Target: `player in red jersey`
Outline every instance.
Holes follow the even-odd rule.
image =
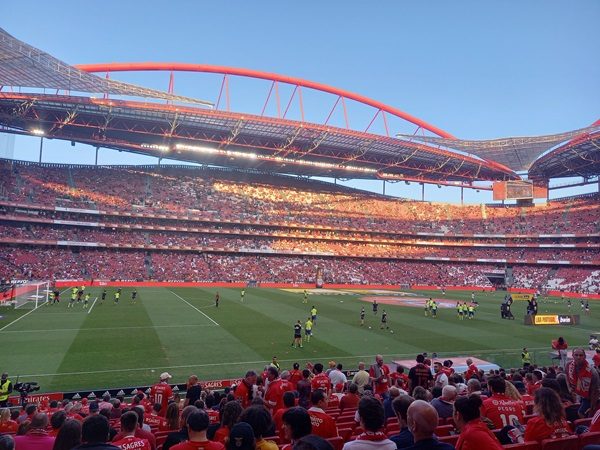
[[[525,407],[523,401],[514,400],[505,395],[506,383],[504,379],[499,376],[493,376],[488,381],[488,386],[492,395],[483,401],[481,412],[483,416],[488,418],[493,422],[494,428],[499,429],[505,426],[513,424],[513,420],[516,419],[522,424],[524,423]]]
[[[321,390],[325,392],[328,397],[330,395],[332,386],[329,378],[323,371],[323,365],[320,363],[316,363],[313,368],[313,372],[315,375],[311,382],[311,387],[313,391],[317,390]]]
[[[135,437],[135,433],[138,423],[138,415],[132,411],[128,411],[122,415],[120,419],[122,436],[119,440],[111,443],[123,450],[128,450],[132,449],[139,450],[151,450],[150,442],[146,439]]]
[[[311,393],[311,402],[312,406],[308,411],[311,420],[312,428],[312,433],[325,439],[339,436],[335,420],[324,411],[327,405],[327,398],[325,393],[322,389],[317,389]]]
[[[209,425],[209,418],[205,411],[201,410],[197,410],[189,415],[187,419],[187,427],[189,440],[171,447],[171,450],[224,450],[225,446],[219,442],[215,442],[207,440],[206,432]]]
[[[159,403],[161,406],[160,415],[164,417],[165,416],[169,400],[173,397],[173,393],[172,389],[167,381],[173,377],[167,372],[163,372],[160,376],[160,381],[156,384],[151,387],[150,397],[150,401],[154,404]]]

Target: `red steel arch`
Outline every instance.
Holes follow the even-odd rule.
[[[192,72],[213,73],[261,79],[304,87],[328,93],[359,102],[393,115],[429,131],[441,137],[455,139],[455,137],[447,132],[405,112],[364,96],[348,91],[330,86],[325,84],[288,76],[248,69],[223,66],[217,66],[200,64],[184,63],[138,62],[139,63],[127,62],[123,63],[105,63],[76,65],[75,67],[86,72],[100,72],[159,71]]]

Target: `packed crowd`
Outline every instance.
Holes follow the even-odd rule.
[[[255,220],[296,224],[314,224],[326,226],[397,231],[429,231],[463,233],[546,233],[569,232],[576,226],[578,233],[594,233],[599,231],[600,206],[596,198],[577,199],[529,208],[473,206],[463,206],[399,200],[311,181],[292,178],[214,169],[150,168],[143,169],[76,167],[58,165],[51,167],[0,160],[0,169],[8,174],[0,182],[0,195],[4,200],[95,209],[115,208],[124,211],[139,211],[143,209],[166,213],[193,213],[214,219]]]
[[[564,444],[560,448],[582,448],[587,444],[600,444],[600,382],[597,367],[600,363],[600,354],[590,365],[582,348],[572,350],[573,359],[564,366],[538,367],[532,363],[525,347],[522,354],[523,368],[482,371],[468,357],[464,370],[456,371],[451,360],[432,360],[420,353],[411,367],[396,366],[392,369],[379,354],[370,366],[362,362],[351,372],[344,371],[343,365],[330,360],[327,370],[322,363],[307,363],[303,370],[297,362],[287,370],[281,367],[276,357],[261,371],[248,370],[238,384],[221,392],[213,392],[203,387],[194,374],[188,379],[185,398],[174,395],[168,371],[163,373],[147,395],[140,389],[129,402],[123,397],[112,398],[108,392],[100,399],[67,400],[25,404],[20,408],[0,409],[0,450],[140,449],[149,450],[392,450],[408,449],[435,450],[502,449],[551,442]],[[0,385],[6,391],[12,387],[7,374],[3,374]],[[7,406],[6,397],[1,397],[0,406]]]

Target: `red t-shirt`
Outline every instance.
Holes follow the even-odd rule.
[[[310,416],[312,427],[312,433],[325,439],[339,436],[336,423],[334,419],[319,408],[312,407],[308,411]]]
[[[348,393],[347,392],[340,400],[339,409],[342,411],[346,409],[350,409],[355,408],[357,407],[360,400],[360,396],[356,394]]]
[[[397,372],[392,372],[389,377],[392,381],[392,386],[396,386],[402,389],[407,389],[408,385],[408,375],[404,373],[401,374]]]
[[[478,378],[478,368],[474,365],[476,364],[472,364],[468,366],[468,369],[465,374],[465,380],[467,381],[471,379],[473,375],[477,376]]]
[[[593,357],[592,358],[593,364],[596,368],[600,368],[600,353],[595,353]]]
[[[270,382],[264,397],[264,399],[269,405],[273,413],[284,407],[283,402],[283,397],[284,393],[293,390],[291,383],[289,381],[278,378]]]
[[[328,393],[331,388],[331,384],[330,380],[326,374],[322,373],[321,373],[317,375],[312,379],[311,384],[312,390],[321,389]]]
[[[0,433],[16,433],[17,430],[19,425],[17,422],[9,419],[8,421],[1,424],[0,425]]]
[[[298,381],[299,381],[303,378],[302,376],[302,372],[299,370],[291,370],[290,373],[289,382],[293,384],[294,389],[296,389],[296,385]]]
[[[149,440],[137,438],[134,436],[129,436],[117,441],[112,442],[112,444],[124,450],[151,450],[151,447],[148,441]]]
[[[512,425],[512,419],[517,418],[521,424],[525,423],[523,418],[524,414],[524,405],[522,401],[513,400],[503,394],[498,394],[494,393],[491,397],[484,400],[481,410],[481,415],[490,419],[493,423],[495,428],[498,429],[508,425]]]
[[[235,398],[240,401],[243,408],[249,407],[252,399],[248,396],[251,394],[251,387],[248,387],[243,380],[235,389]]]
[[[159,428],[158,429],[159,431],[163,431],[168,430],[168,426],[167,421],[164,417],[152,414],[148,415],[144,415],[144,422],[145,423],[151,427]]]
[[[380,380],[374,380],[375,394],[381,394],[387,392],[389,385],[389,378],[390,370],[387,365],[383,364],[380,368],[382,376]],[[369,374],[371,378],[378,378],[375,374],[375,370],[372,365],[369,370]]]
[[[273,416],[273,420],[275,427],[276,434],[279,436],[281,442],[285,442],[285,428],[283,422],[282,415],[290,408],[282,408],[277,411]]]
[[[527,407],[531,406],[532,408],[534,404],[534,397],[528,394],[522,394],[522,400],[525,406],[527,412]]]
[[[225,446],[222,443],[210,441],[205,441],[200,442],[192,441],[186,441],[171,447],[171,450],[224,450]]]
[[[219,412],[212,409],[211,409],[206,410],[206,411],[209,417],[210,424],[220,423],[220,416]]]
[[[169,399],[172,398],[173,394],[171,387],[167,383],[161,382],[152,386],[150,394],[150,399],[153,404],[159,403],[161,405],[161,409],[159,413],[163,417],[166,413]]]
[[[465,424],[464,428],[462,429],[457,442],[455,446],[456,450],[503,450],[503,447],[495,436],[480,419],[475,419]]]
[[[524,437],[526,441],[536,441],[540,442],[545,439],[565,437],[571,435],[571,430],[565,419],[560,422],[550,425],[549,426],[541,416],[531,417],[527,423]]]
[[[230,430],[228,426],[224,425],[219,428],[216,431],[213,438],[213,441],[221,443],[225,443],[225,441],[229,436]]]

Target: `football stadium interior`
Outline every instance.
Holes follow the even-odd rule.
[[[150,391],[150,386],[166,371],[176,392],[185,390],[187,376],[197,372],[205,389],[231,388],[250,369],[261,372],[276,354],[282,367],[335,360],[352,376],[362,360],[369,366],[379,353],[392,368],[412,365],[415,355],[424,351],[430,362],[475,357],[482,372],[521,367],[523,347],[528,347],[535,366],[559,373],[561,364],[549,345],[558,336],[587,349],[589,336],[600,332],[596,305],[600,299],[600,192],[548,200],[552,179],[580,177],[583,184],[600,183],[600,120],[583,128],[553,135],[477,141],[462,140],[410,114],[358,94],[303,79],[231,67],[167,63],[126,63],[69,65],[0,29],[0,132],[40,138],[40,162],[0,159],[0,343],[13,351],[3,355],[0,369],[40,383],[44,395],[25,392],[29,400],[68,400],[83,412],[106,391],[115,398]],[[91,145],[98,151],[105,148],[157,157],[157,165],[88,165],[42,162],[43,144],[49,140]],[[229,81],[237,77],[262,80],[269,88],[260,111],[232,111],[229,106]],[[221,79],[217,103],[173,93],[174,76],[180,72],[211,74]],[[493,191],[495,203],[473,205],[425,201],[424,185]],[[119,81],[119,72],[162,71],[170,75],[170,88],[165,92]],[[337,418],[339,437],[330,439],[336,450],[361,434],[361,426],[332,403],[325,409]],[[329,99],[323,121],[305,121],[302,96],[313,90]],[[417,183],[424,188],[422,200],[385,196],[386,183]],[[383,193],[372,193],[321,179],[375,179],[383,184]],[[370,111],[368,126],[358,129],[349,125],[346,104],[355,101]],[[304,329],[308,316],[315,335],[298,349],[291,343],[293,327],[298,320]],[[459,437],[445,432],[454,426],[441,420],[438,435],[453,444]],[[152,425],[160,449],[167,434]],[[395,418],[385,431],[390,436],[399,432]],[[345,118],[341,125],[328,122],[334,114]],[[279,448],[289,440],[275,432]],[[292,95],[281,100],[283,85]]]

